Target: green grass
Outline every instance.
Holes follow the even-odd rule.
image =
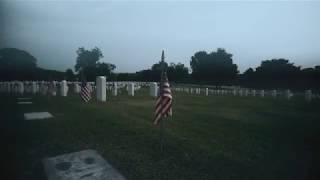
[[[66,97],[55,97],[33,96],[33,105],[16,105],[16,98],[1,96],[1,121],[5,138],[7,158],[10,163],[8,175],[22,179],[45,179],[41,162],[42,158],[90,148],[96,150],[130,180],[185,179],[255,179],[259,180],[282,179],[311,179],[317,176],[319,155],[320,101],[308,103],[301,99],[294,99],[290,100],[254,97],[212,96],[207,97],[180,93],[174,93],[173,117],[165,121],[164,142],[164,151],[160,152],[160,128],[152,124],[155,100],[147,95],[146,89],[137,92],[135,98],[124,95],[116,97],[108,97],[106,103],[100,103],[93,101],[87,104],[82,102],[78,96],[74,95]],[[44,121],[23,121],[23,113],[33,111],[50,111],[56,118]]]

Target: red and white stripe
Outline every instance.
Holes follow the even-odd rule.
[[[88,102],[91,98],[91,89],[88,83],[87,82],[83,82],[81,87],[80,96],[83,100],[84,102]]]
[[[162,80],[163,80],[160,84],[160,92],[158,97],[157,98],[156,102],[155,117],[154,123],[155,125],[159,124],[159,123],[163,117],[173,116],[172,115],[172,96],[170,86],[168,80],[166,76],[166,73],[164,73]]]

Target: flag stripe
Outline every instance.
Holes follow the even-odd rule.
[[[81,86],[80,95],[80,97],[84,100],[82,101],[86,102],[90,101],[91,97],[91,90],[88,83],[84,81]]]
[[[168,79],[165,72],[163,72],[161,77],[160,88],[160,92],[158,96],[156,101],[155,114],[154,124],[157,125],[160,121],[162,118],[167,117],[172,115],[172,96]]]

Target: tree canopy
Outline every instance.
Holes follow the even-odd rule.
[[[95,80],[96,76],[107,76],[107,78],[110,78],[111,74],[116,67],[114,64],[107,63],[103,62],[98,62],[103,56],[102,51],[98,48],[96,47],[90,50],[86,50],[85,48],[81,47],[76,51],[76,52],[78,56],[77,57],[75,67],[76,72],[79,72],[80,74],[80,80],[81,78],[85,78],[88,80]],[[81,76],[85,76],[83,77],[81,77]]]
[[[100,49],[96,47],[90,50],[86,50],[84,47],[80,47],[76,52],[78,56],[77,57],[76,61],[75,70],[77,72],[86,68],[91,67],[91,68],[96,66],[97,62],[102,58],[103,58],[103,55]]]
[[[4,49],[0,49],[0,68],[3,69],[18,70],[33,69],[37,67],[36,62],[37,64],[37,62],[36,58],[27,52],[23,50],[21,50],[14,48],[2,48]]]
[[[2,48],[4,49],[0,49],[0,79],[5,80],[19,80],[32,79],[35,77],[37,68],[36,62],[37,62],[36,58],[26,51],[14,48]]]
[[[196,83],[218,85],[233,85],[235,84],[246,87],[259,88],[288,88],[299,89],[320,88],[320,66],[311,67],[302,69],[300,66],[296,66],[287,59],[281,58],[275,59],[263,60],[259,66],[255,68],[248,68],[243,74],[238,74],[237,65],[233,63],[232,55],[223,49],[219,48],[211,53],[204,51],[197,51],[191,58],[190,63],[192,74],[189,74],[189,70],[183,63],[170,63],[164,62],[164,66],[167,72],[168,78],[170,82],[185,83]],[[97,76],[106,76],[107,80],[116,81],[160,81],[161,70],[162,66],[161,61],[154,64],[148,69],[142,70],[135,73],[114,73],[116,66],[110,63],[100,61],[103,57],[102,51],[96,47],[90,50],[80,47],[76,52],[78,56],[76,60],[75,69],[76,74],[69,68],[64,72],[44,69],[37,67],[37,59],[27,51],[14,48],[6,48],[0,49],[0,80],[61,80],[65,79],[69,81],[81,80],[81,73],[85,76],[86,80],[94,81]]]
[[[320,72],[317,67],[313,68],[306,68],[302,70],[300,66],[296,66],[292,63],[291,63],[286,59],[281,58],[277,59],[266,60],[262,61],[260,65],[254,70],[250,68],[244,72],[240,79],[240,84],[250,87],[273,88],[310,88],[318,86],[316,82],[320,80]]]
[[[210,53],[203,51],[196,52],[191,58],[190,64],[192,71],[192,77],[197,81],[202,81],[210,83],[218,84],[219,85],[232,83],[235,79],[237,75],[238,72],[236,63],[235,65],[234,63],[233,65],[232,54],[228,53],[223,49],[218,47],[217,51],[214,51]]]

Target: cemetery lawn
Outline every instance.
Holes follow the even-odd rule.
[[[7,162],[6,173],[0,176],[11,176],[7,179],[36,180],[45,179],[41,162],[42,158],[88,149],[95,149],[129,180],[183,180],[194,179],[223,180],[227,179],[244,180],[254,179],[259,180],[270,180],[315,179],[319,177],[320,149],[320,104],[319,100],[310,103],[298,98],[290,100],[254,97],[212,96],[207,97],[180,93],[174,93],[173,118],[165,120],[164,142],[164,151],[160,151],[160,128],[152,124],[155,99],[148,96],[147,90],[139,90],[134,98],[123,94],[117,97],[109,97],[110,92],[106,103],[99,103],[94,101],[84,104],[77,95],[71,95],[67,97],[56,97],[34,96],[32,100],[33,105],[17,105],[16,97],[9,97],[1,96],[1,124],[4,141],[2,150]],[[23,112],[48,111],[54,115],[53,119],[28,121],[23,120]]]

